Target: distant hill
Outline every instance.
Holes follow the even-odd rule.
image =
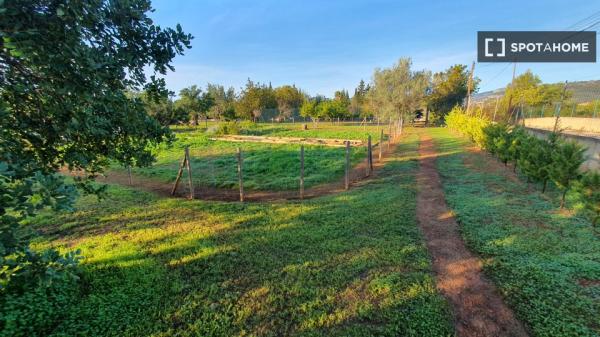
[[[580,103],[587,102],[600,98],[600,80],[591,80],[589,81],[583,81],[569,82],[567,89],[573,92],[573,98],[576,103]],[[505,88],[500,88],[495,90],[478,93],[473,95],[473,101],[478,102],[483,101],[490,98],[500,97],[504,94]]]

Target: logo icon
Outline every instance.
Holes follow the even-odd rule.
[[[506,44],[506,39],[504,38],[495,38],[497,39],[491,38],[485,38],[485,56],[488,57],[495,57],[493,56],[500,57],[505,57],[506,53],[506,48],[505,50]],[[501,52],[498,53],[494,55],[494,53],[490,52],[489,44],[495,40],[501,43]]]

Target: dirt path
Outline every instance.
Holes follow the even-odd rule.
[[[142,190],[152,192],[165,197],[171,197],[171,191],[174,183],[168,183],[137,175],[132,175],[132,185],[129,184],[129,178],[126,172],[118,171],[109,171],[104,176],[100,176],[96,178],[98,182],[128,186]],[[370,179],[377,177],[379,169],[383,167],[387,161],[393,158],[398,142],[392,144],[389,148],[385,144],[382,150],[383,157],[381,162],[378,159],[379,146],[373,147],[373,171],[369,177],[365,177],[366,169],[366,160],[362,161],[350,170],[350,188],[364,184]],[[200,186],[194,186],[194,198],[204,200],[239,201],[239,191],[237,188],[231,189]],[[299,199],[299,190],[279,191],[258,191],[246,190],[244,200],[254,202],[289,200]],[[308,199],[331,194],[339,193],[344,191],[344,179],[343,176],[340,180],[329,183],[321,184],[310,188],[306,188],[304,194],[304,198]],[[175,195],[177,197],[188,197],[189,192],[185,173]],[[68,172],[62,171],[66,174],[73,174]]]
[[[435,166],[437,153],[430,136],[421,133],[419,152],[420,169],[417,179],[419,190],[417,201],[417,216],[420,227],[424,233],[429,251],[433,259],[433,265],[436,276],[438,288],[451,304],[453,310],[456,332],[458,336],[527,336],[525,329],[515,317],[512,311],[503,301],[493,284],[482,275],[482,265],[480,260],[467,249],[461,237],[456,220],[446,204],[440,178]]]

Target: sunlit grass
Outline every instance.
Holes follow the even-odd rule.
[[[417,226],[415,217],[416,189],[414,182],[417,166],[414,157],[417,144],[416,137],[410,136],[400,147],[401,158],[388,163],[376,180],[348,192],[307,201],[266,204],[249,204],[161,199],[149,194],[111,185],[107,198],[99,202],[92,197],[82,198],[75,213],[48,214],[34,221],[34,226],[45,234],[36,241],[36,249],[51,245],[67,250],[80,248],[84,257],[80,302],[66,310],[67,318],[55,328],[54,335],[135,336],[396,336],[445,336],[453,334],[447,304],[436,291],[428,254]]]
[[[154,150],[158,161],[149,168],[134,168],[133,173],[165,182],[173,182],[186,146],[190,147],[194,184],[199,187],[236,188],[238,184],[236,150],[238,146],[242,149],[244,161],[244,185],[247,190],[293,190],[298,188],[300,169],[300,144],[237,143],[211,140],[212,135],[203,127],[176,127],[176,140],[172,146],[163,145]],[[341,126],[322,123],[315,129],[312,123],[309,130],[301,130],[299,123],[294,124],[258,124],[252,128],[241,130],[246,134],[292,137],[353,139],[366,140],[371,133],[374,143],[378,142],[381,130],[387,131],[386,126]],[[305,188],[341,179],[344,173],[345,157],[345,149],[321,146],[307,146],[305,148]],[[353,147],[351,153],[351,162],[353,166],[365,158],[366,151],[364,147]],[[209,131],[216,126],[209,124]]]
[[[559,212],[554,198],[541,195],[538,189],[529,189],[523,180],[511,178],[511,168],[498,167],[494,160],[481,154],[465,152],[465,147],[471,145],[452,135],[445,128],[431,131],[437,146],[444,155],[438,159],[437,166],[442,176],[446,197],[450,207],[454,210],[461,225],[463,235],[470,247],[484,257],[486,274],[492,277],[520,318],[528,325],[535,336],[600,336],[600,284],[589,286],[580,286],[580,280],[600,280],[600,238],[585,217]]]

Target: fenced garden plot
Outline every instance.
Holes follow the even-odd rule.
[[[122,186],[111,186],[105,199],[99,202],[92,196],[81,198],[74,213],[49,213],[34,220],[32,225],[45,234],[36,240],[35,249],[51,246],[83,250],[81,285],[69,290],[73,298],[49,323],[48,336],[64,336],[84,333],[96,336],[300,336],[450,336],[453,330],[448,306],[436,290],[428,253],[415,223],[415,174],[418,166],[413,160],[417,143],[416,137],[406,137],[400,145],[398,159],[388,162],[375,179],[346,193],[298,202],[270,203],[239,203],[188,201],[162,198]],[[27,308],[1,308],[3,320],[22,316]]]
[[[300,147],[304,145],[304,188],[309,189],[324,184],[337,182],[342,187],[346,163],[346,151],[344,147],[336,147],[316,145],[309,145],[312,139],[305,137],[291,138],[292,144],[275,144],[267,143],[222,141],[207,132],[177,128],[177,139],[171,147],[162,147],[155,150],[157,161],[151,168],[132,168],[133,176],[148,179],[167,184],[173,183],[180,167],[185,147],[189,148],[192,183],[196,192],[204,197],[238,189],[239,185],[237,154],[238,146],[241,150],[243,158],[243,178],[245,191],[268,192],[280,193],[282,198],[289,198],[287,191],[298,193],[300,176]],[[357,138],[349,153],[349,164],[351,168],[366,161],[367,155],[366,143],[370,132],[365,133],[360,127],[328,127],[330,128],[312,131],[322,137],[315,143],[332,144],[344,143],[344,139],[338,140],[332,137],[343,135]],[[270,126],[255,125],[253,129],[275,129],[281,132],[297,133],[303,135],[299,125],[294,126],[299,130],[289,130],[280,125]],[[373,145],[379,144],[382,137],[385,145],[384,154],[388,149],[388,136],[382,133],[382,127],[373,132]],[[350,172],[352,180],[363,178],[367,171],[363,169],[363,175]],[[185,173],[180,188],[188,188]],[[377,148],[373,155],[378,162],[379,153]],[[269,137],[269,139],[287,140],[289,138]],[[245,138],[249,136],[227,136]],[[261,138],[266,136],[251,136]]]

